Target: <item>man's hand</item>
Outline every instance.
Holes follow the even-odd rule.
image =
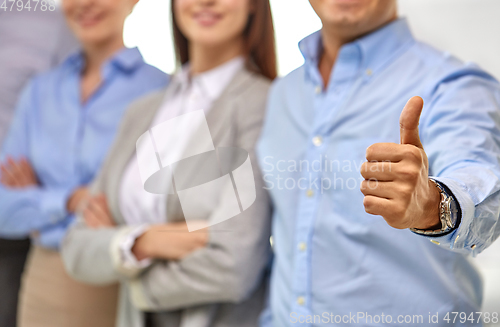
[[[88,200],[83,211],[83,217],[87,225],[92,228],[107,228],[115,226],[115,223],[110,212],[105,195],[102,194],[97,196],[91,197]]]
[[[36,174],[30,163],[28,162],[26,158],[22,158],[18,160],[8,157],[6,162],[0,165],[1,175],[0,182],[5,186],[11,188],[24,188],[32,186],[37,186],[38,182]]]
[[[406,105],[400,117],[400,128],[401,144],[387,143],[380,143],[374,144],[367,149],[366,154],[367,161],[361,166],[361,174],[365,179],[361,185],[361,190],[365,197],[363,202],[366,213],[382,216],[390,226],[400,229],[413,228],[429,230],[441,229],[439,214],[440,193],[428,176],[428,159],[419,138],[418,125],[423,106],[423,100],[419,97],[412,97]]]
[[[194,251],[205,246],[208,241],[208,228],[200,229],[189,233],[186,222],[179,222],[153,226],[137,239],[132,249],[134,256],[139,260],[150,258],[168,260],[180,260]],[[200,222],[201,226],[206,226],[206,222]]]

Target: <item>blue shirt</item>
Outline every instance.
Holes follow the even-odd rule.
[[[12,12],[0,8],[0,76],[3,76],[0,80],[0,147],[3,142],[8,130],[20,93],[30,79],[37,73],[46,71],[59,64],[72,52],[78,47],[78,43],[69,29],[60,8],[56,8],[54,11],[48,10],[43,11],[39,10],[28,11],[27,9],[19,11],[15,8]],[[16,4],[21,3],[28,8],[32,0],[20,0]]]
[[[259,163],[273,202],[273,238],[275,255],[271,279],[270,308],[262,317],[263,326],[290,326],[303,322],[305,326],[331,326],[337,324],[357,326],[380,326],[390,324],[401,325],[413,318],[411,325],[451,326],[477,325],[478,314],[474,321],[445,323],[446,313],[454,311],[470,313],[480,311],[482,288],[480,277],[468,260],[467,255],[479,253],[496,239],[500,231],[499,217],[500,213],[500,86],[493,78],[472,64],[466,64],[413,39],[405,19],[393,22],[370,34],[341,47],[328,86],[324,86],[317,67],[322,48],[320,31],[302,40],[299,46],[305,58],[305,64],[273,85],[270,95],[267,117],[258,146]],[[420,121],[420,137],[429,159],[429,175],[447,186],[452,192],[461,210],[459,227],[447,235],[439,237],[426,237],[390,227],[382,217],[368,214],[364,211],[360,167],[365,160],[365,149],[376,142],[400,142],[399,116],[407,100],[417,94],[426,101]],[[440,322],[429,324],[429,317],[437,314]]]
[[[75,189],[90,183],[98,171],[114,138],[118,126],[126,108],[135,99],[167,84],[169,76],[144,62],[137,48],[122,50],[102,66],[102,84],[86,102],[82,105],[80,89],[80,77],[84,62],[83,56],[79,53],[69,57],[62,65],[33,79],[23,91],[10,129],[0,154],[0,161],[4,162],[9,155],[15,158],[26,157],[34,168],[40,183],[40,187],[33,187],[22,189],[11,189],[0,185],[0,235],[7,238],[19,238],[31,235],[36,244],[50,248],[58,248],[60,242],[73,218],[66,210],[67,200]]]

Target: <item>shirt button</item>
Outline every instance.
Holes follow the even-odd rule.
[[[306,192],[306,196],[309,197],[313,197],[314,195],[314,191],[312,189],[308,189]]]
[[[476,244],[475,244],[471,246],[471,249],[474,250],[476,248]]]
[[[366,71],[366,75],[369,76],[370,76],[374,73],[373,72],[371,69],[367,69]]]
[[[322,91],[322,87],[318,85],[317,87],[316,85],[315,92],[316,94],[320,94]]]
[[[300,242],[298,246],[298,249],[301,251],[305,251],[307,247],[306,243],[304,242]]]
[[[315,136],[312,140],[313,144],[318,147],[322,145],[322,137],[320,136]]]
[[[304,297],[300,296],[297,298],[297,303],[301,306],[303,306],[305,304],[305,300]]]

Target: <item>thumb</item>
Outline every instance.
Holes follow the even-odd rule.
[[[424,103],[422,97],[415,96],[410,99],[405,106],[401,114],[400,119],[400,143],[413,145],[419,148],[423,149],[420,139],[418,129],[419,121],[420,117],[423,107]]]

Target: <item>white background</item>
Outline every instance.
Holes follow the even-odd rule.
[[[449,51],[465,61],[473,60],[500,79],[500,0],[400,0],[400,14],[407,17],[416,37],[441,49]],[[169,73],[175,70],[169,15],[170,2],[166,0],[140,0],[133,13],[127,20],[125,30],[125,41],[127,46],[138,46],[147,62]],[[309,34],[321,28],[321,23],[306,0],[271,0],[275,24],[280,75],[284,75],[302,64],[303,60],[297,46],[298,41]],[[483,311],[500,312],[500,240],[473,261],[479,265],[485,279],[485,303]]]

